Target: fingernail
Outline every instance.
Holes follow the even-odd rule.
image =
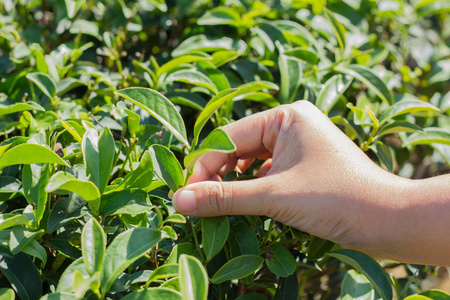
[[[176,210],[181,213],[191,213],[195,212],[196,208],[195,192],[190,190],[179,190],[174,194],[172,202]]]

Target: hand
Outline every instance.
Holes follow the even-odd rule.
[[[414,195],[414,192],[407,195],[405,191],[412,191],[410,180],[399,177],[384,170],[374,163],[343,133],[321,112],[313,105],[306,101],[301,101],[280,107],[250,116],[223,127],[237,146],[237,150],[233,154],[209,153],[201,157],[197,164],[188,186],[176,192],[173,201],[174,206],[180,213],[195,216],[238,215],[264,215],[306,232],[338,243],[342,246],[360,250],[377,257],[387,257],[399,260],[416,260],[413,252],[411,258],[405,256],[402,246],[406,243],[399,239],[404,231],[395,231],[392,227],[400,225],[396,222],[403,217],[399,212],[404,213],[409,206],[402,199]],[[221,182],[220,179],[227,171],[232,170],[237,166],[243,169],[249,166],[256,157],[270,157],[257,174],[261,178],[245,181]]]

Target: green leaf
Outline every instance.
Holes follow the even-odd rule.
[[[431,127],[424,129],[424,134],[420,132],[414,133],[407,137],[403,142],[402,146],[404,147],[410,145],[414,145],[425,144],[429,145],[433,143],[438,143],[443,144],[450,145],[450,131],[443,128]]]
[[[364,275],[360,274],[354,270],[349,270],[345,275],[342,281],[341,290],[340,295],[342,300],[365,299],[374,299],[375,295],[375,291],[371,283],[367,279]]]
[[[215,26],[220,25],[232,25],[237,26],[241,18],[239,13],[233,8],[227,7],[216,7],[207,11],[203,16],[198,19],[197,23],[200,25],[211,25]]]
[[[15,298],[15,294],[13,289],[9,288],[1,288],[0,291],[0,300],[14,300]]]
[[[420,293],[421,297],[422,296],[428,297],[434,300],[446,300],[450,299],[450,294],[441,290],[431,289],[432,290],[425,291]]]
[[[320,91],[317,97],[316,106],[322,111],[329,112],[334,106],[342,95],[348,88],[352,81],[346,77],[339,74],[332,77],[325,82]]]
[[[449,1],[443,0],[422,0],[415,5],[415,9],[417,14],[423,17],[425,17],[437,14],[444,14],[450,12],[450,5]]]
[[[196,86],[204,87],[210,91],[214,94],[218,93],[217,87],[214,84],[207,76],[196,70],[190,69],[188,70],[180,70],[170,74],[166,79],[166,82],[180,81],[181,82],[192,84]]]
[[[209,61],[201,61],[196,63],[198,64],[198,65],[206,76],[209,78],[217,89],[217,91],[220,91],[228,89],[231,87],[229,82],[227,76],[212,63]]]
[[[164,13],[167,12],[167,6],[165,2],[165,0],[146,0],[152,4],[162,12]]]
[[[335,66],[335,70],[347,75],[351,76],[358,80],[362,82],[378,96],[378,97],[389,105],[392,105],[394,101],[393,96],[391,92],[385,84],[371,69],[361,65],[348,65],[346,66],[340,65],[336,67]]]
[[[215,38],[206,36],[201,34],[202,35],[196,35],[186,39],[175,48],[172,52],[172,56],[176,57],[190,52],[196,51],[213,52],[221,50],[233,50],[239,53],[244,53],[247,49],[247,45],[244,41],[240,40],[236,40],[228,37],[219,37]]]
[[[294,273],[296,267],[296,263],[295,259],[291,253],[286,248],[281,245],[275,245],[270,247],[268,251],[269,255],[267,255],[265,260],[266,264],[271,271],[277,275],[282,277],[286,277]]]
[[[318,237],[314,236],[312,236],[307,252],[308,258],[311,261],[317,260],[321,258],[329,251],[334,247],[335,243],[328,240],[322,239]]]
[[[186,63],[190,63],[200,61],[211,60],[212,58],[211,56],[205,53],[201,52],[192,52],[194,53],[190,53],[174,58],[160,67],[161,68],[157,69],[156,74],[159,78],[163,73],[169,73],[175,69],[179,66]]]
[[[387,146],[381,142],[378,142],[371,146],[371,148],[377,156],[381,163],[386,167],[389,172],[393,172],[394,170],[394,158],[392,153],[388,146]]]
[[[161,232],[149,228],[139,227],[124,232],[118,235],[113,241],[107,249],[105,254],[101,271],[101,285],[103,294],[107,292],[122,272],[135,261],[153,248],[161,239]]]
[[[79,34],[79,33],[92,36],[100,40],[102,39],[101,35],[99,34],[99,30],[98,25],[94,22],[89,21],[82,19],[76,19],[72,24],[69,30],[71,34]]]
[[[156,175],[168,185],[170,189],[174,192],[184,185],[184,176],[182,168],[180,164],[173,153],[167,147],[160,145],[155,144],[150,147],[150,153],[152,157],[153,161],[154,168]]]
[[[388,120],[400,115],[408,113],[422,112],[439,111],[439,109],[432,105],[426,102],[406,96],[401,100],[393,105],[384,112],[380,118],[380,124],[384,124]]]
[[[345,51],[346,44],[345,37],[345,33],[346,31],[344,26],[337,20],[332,12],[326,8],[324,8],[324,14],[331,26],[335,36],[338,44],[341,50],[342,56],[342,58]]]
[[[299,292],[299,279],[297,278],[297,274],[294,272],[293,274],[288,276],[289,277],[280,277],[279,283],[276,292],[275,296],[272,298],[275,300],[285,300],[296,299],[300,296],[298,296]]]
[[[100,271],[102,265],[103,259],[106,249],[106,237],[102,227],[95,218],[91,218],[84,226],[82,231],[81,238],[81,248],[84,261],[88,274],[92,275],[96,272]]]
[[[36,208],[35,218],[37,222],[40,222],[45,212],[48,198],[48,193],[44,190],[49,181],[50,172],[50,168],[49,164],[44,164],[40,165],[34,164],[24,165],[22,172],[22,180],[23,188],[25,196],[29,203],[33,203]]]
[[[150,288],[141,290],[134,292],[131,293],[120,299],[127,300],[141,300],[145,299],[166,300],[179,300],[183,299],[182,295],[179,292],[169,288],[162,287],[159,287],[155,288]]]
[[[179,282],[183,300],[206,300],[208,297],[208,276],[203,266],[199,260],[193,256],[182,254],[179,259]]]
[[[311,64],[316,65],[319,61],[320,60],[316,53],[313,52],[309,50],[301,48],[295,48],[288,51],[285,51],[284,54],[290,56],[294,57]]]
[[[100,215],[104,217],[115,215],[123,214],[136,215],[145,212],[149,210],[153,207],[147,199],[147,192],[139,189],[130,190],[126,189],[121,191],[115,191],[102,196],[100,208]]]
[[[260,268],[264,260],[262,257],[255,255],[242,255],[237,257],[230,260],[221,267],[214,275],[211,279],[211,283],[218,284],[228,280],[239,279],[250,275]]]
[[[389,134],[403,132],[407,132],[411,133],[418,132],[424,133],[423,129],[419,126],[412,123],[408,121],[394,121],[394,122],[383,125],[377,132],[377,136],[380,137]]]
[[[179,269],[178,264],[169,264],[165,263],[164,265],[160,266],[154,270],[152,272],[147,282],[147,286],[151,283],[156,280],[165,279],[178,276]]]
[[[96,130],[91,128],[87,130],[83,137],[82,146],[83,155],[86,168],[86,174],[91,177],[88,179],[93,182],[98,188],[100,195],[104,191],[109,181],[115,155],[115,144],[114,139],[109,128],[103,126],[99,137]]]
[[[221,51],[217,51],[212,54],[212,59],[211,63],[215,65],[218,68],[223,65],[229,62],[234,60],[240,56],[239,52],[230,50],[219,50]]]
[[[30,102],[25,102],[17,103],[9,105],[0,104],[0,116],[1,116],[18,112],[23,111],[33,111],[31,110],[45,111],[45,109],[37,103],[29,101]]]
[[[58,156],[55,152],[44,146],[39,145],[35,144],[25,144],[21,144],[14,147],[5,152],[0,158],[0,170],[8,166],[20,164],[54,163],[67,166],[69,165]]]
[[[25,229],[25,227],[21,226],[14,226],[11,231],[9,245],[12,254],[15,255],[22,251],[22,249],[32,241],[36,236],[41,235],[42,235],[44,231],[43,230],[32,232]]]
[[[343,262],[348,264],[357,270],[357,271],[366,276],[366,277],[371,283],[377,292],[382,296],[384,300],[389,300],[393,298],[392,289],[391,284],[389,278],[386,274],[381,266],[374,260],[368,256],[360,252],[352,250],[344,249],[340,249],[326,254],[336,258]]]
[[[35,73],[30,73],[26,75],[27,79],[31,81],[47,96],[51,99],[54,99],[56,95],[56,84],[54,80],[48,75],[43,73],[37,72]]]
[[[79,219],[83,216],[88,213],[88,209],[85,206],[85,201],[78,196],[72,199],[77,200],[82,200],[80,201],[71,201],[71,199],[67,197],[60,197],[54,205],[50,213],[48,220],[47,228],[47,232],[50,234],[65,224],[73,220]]]
[[[65,293],[57,292],[55,293],[47,294],[43,296],[40,300],[76,300],[78,299],[75,295],[70,293]]]
[[[197,118],[195,123],[193,132],[194,134],[194,139],[192,143],[192,147],[196,146],[200,133],[202,129],[206,123],[218,108],[228,100],[232,99],[234,97],[238,94],[238,89],[228,89],[223,91],[222,91],[210,100]]]
[[[190,153],[184,158],[184,164],[187,170],[192,170],[195,164],[200,157],[204,154],[208,152],[213,152],[231,153],[236,150],[236,146],[228,135],[223,129],[217,128],[210,133],[205,139],[201,145],[197,150]]]
[[[255,233],[251,229],[248,225],[242,222],[238,222],[231,225],[228,241],[230,245],[230,254],[231,258],[246,254],[259,255],[260,253],[260,247]]]
[[[215,217],[206,217],[202,218],[202,230],[203,234],[202,243],[204,252],[206,256],[206,260],[209,261],[220,252],[224,245],[228,237],[230,226],[227,216],[217,216]]]
[[[158,92],[147,88],[128,88],[114,92],[116,94],[121,96],[135,104],[147,112],[155,118],[171,131],[178,140],[189,148],[189,143],[187,139],[186,131],[183,119],[173,104],[164,96]]]
[[[78,195],[88,202],[91,207],[94,211],[98,211],[100,204],[100,200],[101,194],[97,187],[93,182],[89,181],[83,181],[78,179],[69,173],[61,171],[59,171],[52,176],[49,181],[45,189],[45,191],[49,193],[58,190],[63,190],[68,191],[74,193]]]
[[[26,225],[30,223],[30,221],[27,217],[23,215],[5,214],[1,214],[0,217],[0,230],[2,230],[18,225]]]
[[[9,281],[12,287],[22,300],[36,300],[40,298],[42,294],[42,286],[40,274],[38,270],[29,256],[23,253],[19,253],[12,258],[5,257],[0,255],[0,269],[4,275]]]
[[[147,188],[151,185],[153,178],[153,164],[151,155],[149,151],[145,151],[142,157],[138,167],[131,172],[127,174],[119,185],[114,191],[128,190],[133,188],[137,188],[145,190]]]
[[[195,251],[194,252],[194,247],[192,243],[191,243],[185,242],[187,243],[181,243],[177,244],[173,247],[172,251],[167,259],[165,263],[168,264],[174,264],[178,263],[179,259],[180,256],[184,254],[191,255],[193,255]]]
[[[47,261],[47,253],[44,247],[35,240],[33,238],[21,251],[31,256],[37,257],[38,258],[42,261],[44,266],[46,266],[45,265]]]
[[[292,102],[296,99],[298,90],[300,86],[303,79],[303,69],[301,63],[296,59],[284,54],[283,52],[284,50],[280,43],[276,42],[280,52],[278,63],[280,71],[280,81],[281,83],[280,88],[280,92],[278,97],[280,104],[287,104]]]
[[[66,292],[70,293],[75,292],[73,287],[75,279],[75,274],[79,272],[84,277],[82,278],[88,279],[89,275],[86,269],[85,262],[84,264],[84,259],[81,257],[72,262],[65,270],[61,276],[57,287],[56,292],[62,292],[60,293]]]

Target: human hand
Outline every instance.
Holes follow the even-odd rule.
[[[306,232],[338,243],[345,247],[361,250],[373,256],[382,257],[399,258],[402,250],[396,245],[398,236],[392,230],[393,220],[400,219],[395,215],[402,205],[402,192],[409,184],[409,180],[394,175],[377,166],[343,133],[321,112],[313,105],[306,101],[300,101],[292,104],[280,106],[274,109],[253,115],[223,127],[237,146],[237,150],[233,154],[209,153],[201,157],[187,186],[174,193],[173,204],[178,212],[193,216],[238,215],[264,215]],[[237,165],[243,169],[249,166],[256,157],[270,157],[257,174],[260,178],[245,181],[221,182],[220,178],[228,171],[233,170]]]

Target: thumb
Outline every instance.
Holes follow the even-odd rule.
[[[191,184],[177,191],[173,197],[173,207],[180,213],[193,216],[241,215],[267,215],[270,210],[270,206],[273,201],[270,201],[271,195],[270,189],[271,183],[264,178],[242,181],[225,182],[207,181]]]

